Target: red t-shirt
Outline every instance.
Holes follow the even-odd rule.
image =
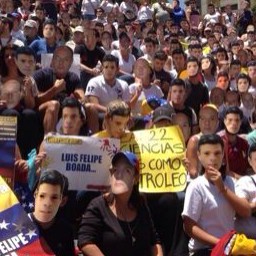
[[[226,134],[224,131],[224,133],[220,135],[224,142],[224,148],[225,152],[224,157],[224,162],[226,163],[228,157],[228,164],[229,170],[242,176],[246,175],[246,172],[249,167],[249,165],[247,155],[248,150],[249,146],[246,140],[238,136],[237,135],[237,140],[235,144],[233,144],[229,142]]]

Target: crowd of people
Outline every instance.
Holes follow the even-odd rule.
[[[33,162],[38,172],[38,180],[31,192],[35,199],[34,212],[30,215],[56,256],[75,255],[73,240],[78,238],[78,245],[83,255],[153,255],[157,256],[208,255],[224,234],[233,228],[251,238],[256,239],[256,157],[256,23],[250,2],[244,0],[239,3],[239,11],[230,5],[219,7],[209,2],[206,14],[202,14],[195,0],[188,0],[183,9],[178,0],[167,1],[129,0],[0,0],[0,116],[17,116],[17,137],[15,169],[17,182],[27,184],[28,161],[30,151],[36,148],[37,154]],[[138,187],[140,170],[137,157],[131,152],[121,151],[115,155],[110,168],[110,191],[105,193],[84,191],[68,191],[68,180],[56,170],[39,171],[45,157],[44,136],[50,133],[72,136],[92,136],[98,138],[120,138],[130,131],[171,126],[180,126],[186,148],[186,165],[188,186],[186,191],[175,193],[139,194]],[[68,231],[64,234],[63,227]]]

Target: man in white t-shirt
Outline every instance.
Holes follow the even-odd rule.
[[[198,157],[203,168],[203,175],[196,178],[188,186],[185,197],[184,208],[182,214],[184,225],[184,229],[191,238],[189,242],[189,247],[190,255],[199,255],[210,256],[211,250],[219,241],[222,236],[234,228],[234,223],[235,213],[241,216],[249,216],[251,212],[249,203],[245,200],[236,196],[234,192],[234,181],[230,176],[226,176],[226,169],[222,164],[224,153],[224,143],[220,136],[213,134],[211,135],[202,135],[199,140],[198,145]]]
[[[221,14],[215,10],[215,8],[214,4],[210,3],[209,5],[208,3],[208,12],[204,17],[205,24],[209,22],[214,23],[221,23]]]
[[[236,218],[235,225],[235,230],[246,235],[247,237],[252,239],[256,239],[256,143],[252,143],[248,151],[248,160],[253,170],[254,174],[250,176],[245,176],[240,178],[236,183],[235,191],[238,196],[245,199],[246,200],[250,203],[252,215],[247,218]]]
[[[130,94],[128,86],[126,82],[116,78],[118,72],[119,64],[118,59],[114,56],[109,54],[104,57],[102,63],[102,75],[92,78],[89,82],[87,86],[85,95],[88,97],[90,103],[94,104],[99,112],[106,112],[106,106],[110,101],[118,99],[122,100],[126,102],[130,102]]]

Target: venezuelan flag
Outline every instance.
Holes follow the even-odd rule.
[[[0,256],[45,256],[54,255],[51,251],[46,243],[43,239],[39,237],[39,233],[37,227],[25,212],[15,196],[13,192],[0,175]]]

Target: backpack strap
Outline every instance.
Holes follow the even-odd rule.
[[[252,180],[256,188],[256,183],[252,176],[249,177],[252,179]]]

